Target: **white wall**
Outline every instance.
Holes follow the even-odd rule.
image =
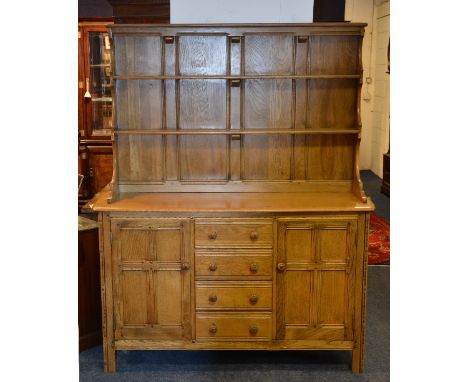
[[[368,23],[363,44],[363,58],[364,80],[362,89],[361,106],[362,134],[360,158],[360,169],[370,169],[382,178],[382,155],[388,151],[389,131],[389,76],[387,72],[387,47],[389,35],[390,2],[385,0],[346,0],[345,20]],[[370,84],[365,83],[367,78]]]
[[[171,0],[170,5],[170,22],[178,24],[183,23],[264,23],[313,22],[313,0],[238,0],[234,1],[230,0]]]

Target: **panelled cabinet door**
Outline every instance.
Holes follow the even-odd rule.
[[[115,309],[115,339],[191,339],[190,314],[190,289],[192,266],[190,227],[189,220],[171,219],[112,219],[112,247],[114,282],[113,288]]]
[[[336,341],[353,340],[353,332],[352,315],[354,298],[353,289],[355,264],[357,220],[350,218],[331,219],[291,219],[279,221],[277,279],[277,338],[289,340],[315,340]]]

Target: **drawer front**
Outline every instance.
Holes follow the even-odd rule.
[[[202,276],[204,277],[209,276],[256,276],[271,277],[272,273],[272,257],[271,253],[263,255],[226,254],[216,253],[201,253],[197,252],[195,258],[195,277]]]
[[[196,318],[196,335],[197,339],[216,341],[231,340],[249,341],[266,340],[272,340],[272,313],[197,313]]]
[[[272,248],[273,238],[273,222],[269,220],[233,221],[228,220],[212,221],[197,221],[195,224],[195,247],[263,247]]]
[[[220,309],[241,310],[256,310],[260,309],[271,310],[272,306],[272,287],[271,282],[215,282],[196,282],[196,308],[202,310],[216,310]]]

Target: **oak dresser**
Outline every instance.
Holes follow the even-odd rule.
[[[104,359],[105,371],[116,371],[115,351],[136,349],[343,350],[352,351],[352,371],[362,373],[364,353],[368,222],[375,205],[364,195],[358,166],[361,125],[359,107],[362,78],[361,49],[365,23],[316,23],[312,24],[236,25],[112,25],[110,31],[113,53],[112,84],[114,112],[113,152],[113,181],[87,205],[99,213]]]

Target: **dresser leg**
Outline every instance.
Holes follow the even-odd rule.
[[[104,371],[107,372],[115,372],[116,370],[116,355],[114,347],[110,344],[104,344],[103,350],[104,362]]]
[[[364,370],[364,347],[362,346],[358,346],[358,348],[354,349],[352,352],[352,372],[355,373],[362,373]]]

